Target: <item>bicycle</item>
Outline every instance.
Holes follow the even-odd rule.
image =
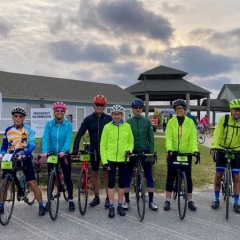
[[[26,155],[9,154],[5,154],[2,160],[1,164],[1,168],[7,172],[5,177],[2,182],[0,192],[0,202],[4,204],[4,213],[0,215],[0,222],[4,227],[8,224],[11,218],[13,212],[15,200],[15,183],[18,190],[21,191],[22,195],[17,195],[17,201],[23,201],[29,205],[31,205],[35,202],[35,198],[34,193],[28,184],[25,176],[23,170],[23,162],[26,158]],[[38,185],[39,185],[39,169],[40,169],[39,165],[35,163],[34,166],[35,177]]]
[[[59,166],[59,156],[58,156],[53,153],[48,153],[47,156],[47,163],[49,163],[53,164],[53,168],[51,170],[48,181],[47,193],[47,197],[48,201],[47,204],[49,213],[52,220],[55,221],[57,217],[59,208],[59,199],[62,191],[65,201],[68,201],[68,194],[66,185],[64,181],[64,176],[62,171],[60,167]],[[66,154],[65,157],[67,156]]]
[[[205,134],[203,130],[198,127],[197,128],[197,140],[199,144],[203,144],[205,141]]]
[[[136,163],[133,170],[132,184],[134,188],[135,195],[137,203],[138,216],[140,221],[141,221],[144,219],[145,213],[145,202],[146,204],[145,195],[145,186],[144,182],[145,182],[141,164],[142,158],[147,157],[153,157],[155,162],[157,160],[157,156],[156,153],[150,154],[140,153],[132,154],[128,152],[126,152],[125,155],[125,159],[127,162],[127,158],[136,157],[137,159]]]
[[[84,146],[84,150],[79,152],[80,158],[80,160],[82,163],[79,179],[78,186],[78,203],[80,214],[83,215],[85,214],[87,205],[88,197],[88,191],[89,189],[93,191],[94,189],[92,182],[92,171],[90,161],[90,155],[93,154],[95,155],[95,160],[96,158],[96,152],[90,152],[89,148],[90,146],[91,145],[87,142],[84,142],[83,145]]]
[[[229,150],[225,149],[212,149],[218,152],[224,153],[226,155],[224,156],[227,160],[226,165],[224,171],[224,172],[221,183],[221,187],[223,198],[226,204],[226,219],[228,219],[229,215],[229,200],[230,196],[233,197],[233,193],[232,178],[231,165],[231,161],[235,159],[235,155],[236,153],[240,153],[240,151]],[[216,157],[215,154],[213,160],[216,161],[215,158]]]
[[[188,194],[187,180],[186,177],[185,168],[189,167],[189,162],[188,157],[191,156],[195,156],[196,160],[195,164],[200,163],[200,155],[196,155],[191,153],[181,153],[177,151],[172,151],[174,152],[168,152],[168,154],[172,153],[172,156],[176,156],[173,161],[173,165],[175,165],[177,169],[177,174],[174,185],[173,190],[173,198],[175,201],[177,197],[178,199],[178,210],[180,219],[182,220],[185,218],[187,206]]]

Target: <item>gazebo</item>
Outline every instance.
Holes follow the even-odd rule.
[[[170,108],[174,100],[178,99],[182,99],[186,100],[187,108],[198,112],[198,116],[200,116],[200,111],[205,111],[210,114],[210,92],[202,88],[183,79],[187,74],[186,72],[164,66],[161,65],[157,67],[140,74],[139,79],[138,77],[139,82],[125,89],[136,97],[140,98],[145,101],[145,114],[147,118],[149,115],[149,109],[157,107],[166,108]],[[170,101],[170,104],[166,105],[148,105],[152,101]],[[206,99],[206,106],[201,106],[200,99]],[[190,100],[197,100],[197,105],[190,105]]]

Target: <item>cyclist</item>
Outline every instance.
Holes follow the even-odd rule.
[[[122,206],[124,192],[125,180],[126,165],[125,158],[125,151],[132,152],[133,148],[134,141],[132,132],[131,127],[128,123],[124,122],[122,118],[124,114],[124,108],[120,105],[114,105],[110,110],[113,120],[109,123],[105,125],[102,134],[100,148],[101,158],[103,165],[104,169],[108,170],[108,195],[110,204],[109,208],[109,212],[108,216],[112,219],[115,215],[114,204],[114,191],[116,172],[116,168],[118,168],[119,189],[118,190],[118,202],[117,211],[120,216],[124,216],[125,212]]]
[[[162,118],[162,122],[163,132],[165,132],[167,126],[167,122],[168,120],[167,115],[163,115]]]
[[[196,118],[196,117],[191,114],[191,110],[187,110],[187,112],[186,116],[193,120],[194,123],[197,128],[198,124]]]
[[[214,209],[218,208],[220,203],[219,198],[220,200],[220,195],[221,181],[226,163],[226,159],[224,156],[225,154],[217,151],[214,149],[226,149],[240,151],[240,99],[235,99],[229,103],[230,113],[229,118],[225,126],[224,124],[225,120],[225,116],[220,117],[219,121],[215,130],[213,139],[211,147],[211,153],[216,155],[216,170],[214,184],[215,195],[215,199],[212,203],[211,207]],[[233,183],[234,201],[233,209],[236,213],[240,213],[239,196],[240,182],[239,178],[240,166],[240,153],[235,154],[235,159],[231,163]]]
[[[25,155],[26,157],[23,162],[23,172],[29,185],[33,191],[36,198],[39,204],[39,210],[38,214],[41,216],[45,215],[45,209],[43,203],[41,190],[40,189],[36,182],[34,170],[32,162],[32,152],[35,147],[35,139],[33,130],[28,126],[24,124],[26,113],[25,109],[21,107],[15,107],[11,112],[12,115],[13,125],[8,127],[5,131],[1,149],[1,153],[0,160],[2,160],[2,155],[6,153],[9,148],[9,154],[18,154]],[[19,184],[17,184],[18,190],[17,195],[17,199],[20,200],[23,195],[23,193]],[[0,203],[0,214],[4,213],[4,203]],[[2,180],[5,176],[7,171],[3,171]],[[14,173],[15,182],[17,182],[16,173]]]
[[[168,125],[166,132],[167,168],[166,193],[166,199],[164,209],[166,211],[170,210],[171,198],[173,187],[174,180],[176,176],[177,171],[173,164],[173,160],[177,157],[172,154],[173,151],[178,151],[182,153],[193,153],[197,156],[200,154],[198,149],[196,128],[193,121],[189,118],[185,117],[186,103],[183,99],[178,99],[173,102],[173,107],[175,111],[177,116],[173,117],[169,120]],[[190,210],[195,211],[197,209],[192,199],[192,190],[193,188],[191,172],[192,156],[188,156],[189,165],[185,171],[187,179],[188,193],[188,206]]]
[[[211,125],[210,124],[209,118],[207,114],[205,114],[205,116],[200,120],[199,127],[204,133],[209,129],[207,128]]]
[[[86,133],[87,129],[90,137],[90,152],[96,151],[97,154],[91,154],[92,177],[93,184],[95,197],[89,205],[93,207],[100,204],[99,191],[100,184],[99,177],[100,152],[100,141],[103,128],[106,124],[112,121],[112,117],[104,113],[105,105],[106,107],[107,99],[102,95],[98,95],[94,97],[93,102],[94,112],[90,115],[85,118],[80,127],[75,138],[73,148],[73,153],[76,154],[79,152],[79,144],[82,136]],[[105,207],[108,208],[109,206],[109,200],[107,196],[107,187],[108,175],[106,170],[103,171],[105,185],[106,193]],[[97,157],[97,159],[94,158]]]
[[[71,177],[71,158],[69,154],[70,153],[70,149],[72,138],[72,124],[64,119],[66,110],[67,110],[67,106],[62,102],[57,102],[52,105],[54,115],[54,119],[47,122],[46,126],[45,126],[43,135],[42,140],[42,157],[47,157],[47,153],[53,152],[55,154],[59,156],[59,160],[61,168],[63,172],[65,182],[67,187],[68,195],[69,207],[69,211],[75,211],[75,205],[73,201],[73,185]],[[48,172],[49,176],[54,164],[50,163],[48,165]],[[46,205],[46,209],[48,209],[48,205]]]
[[[131,106],[134,116],[126,121],[131,125],[134,137],[134,148],[133,153],[153,153],[154,149],[154,137],[153,133],[152,124],[148,118],[142,116],[142,112],[143,110],[144,104],[143,100],[136,98],[131,102]],[[147,162],[146,159],[150,159],[145,157],[144,156],[141,163],[143,167],[145,176],[147,181],[148,192],[149,200],[149,208],[155,211],[159,209],[153,201],[154,191],[154,183],[152,173],[152,162],[150,161]],[[125,183],[125,202],[123,206],[125,210],[129,209],[130,205],[129,195],[131,178],[132,178],[133,169],[136,163],[136,158],[134,157],[126,164],[128,165]]]

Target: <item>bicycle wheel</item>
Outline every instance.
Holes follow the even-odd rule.
[[[204,134],[200,132],[198,132],[197,135],[197,139],[198,143],[203,144],[205,141],[205,134]]]
[[[81,170],[79,178],[78,189],[78,203],[80,214],[83,215],[85,214],[87,205],[88,196],[87,179],[86,172],[85,170]]]
[[[59,206],[59,198],[60,196],[58,184],[58,179],[55,174],[55,172],[52,172],[50,175],[49,179],[48,188],[48,194],[47,192],[48,199],[49,213],[52,220],[56,220],[58,212]]]
[[[0,193],[0,198],[1,202],[4,202],[4,213],[2,214],[0,214],[0,223],[4,226],[8,224],[12,215],[14,206],[15,198],[15,186],[14,179],[12,176],[8,175],[2,182]]]
[[[179,215],[180,219],[184,219],[186,213],[187,203],[187,184],[186,175],[184,171],[179,171],[178,174],[178,207]]]
[[[207,129],[206,134],[207,137],[209,138],[213,137],[212,136],[210,129]]]
[[[145,202],[146,204],[145,197],[145,191],[144,178],[142,172],[139,172],[136,177],[136,193],[137,207],[139,219],[141,222],[144,218],[145,212]]]
[[[59,190],[61,191],[59,192],[63,192],[63,196],[66,202],[67,200],[68,202],[68,194],[67,187],[65,183],[63,174],[61,175],[60,184],[61,186]]]
[[[32,205],[35,201],[35,196],[33,191],[28,184],[26,180],[25,187],[25,193],[24,200],[28,205]],[[35,178],[38,185],[39,187],[39,175],[38,171],[35,170]]]
[[[226,219],[228,219],[229,213],[229,202],[230,190],[229,185],[230,187],[230,173],[231,172],[227,171],[226,176],[226,190],[225,188],[226,192],[225,190],[226,201],[225,199],[226,205]]]

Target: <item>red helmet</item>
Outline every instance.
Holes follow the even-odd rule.
[[[106,105],[107,101],[105,97],[102,95],[98,95],[94,97],[93,102],[95,104],[99,104]]]
[[[58,102],[54,103],[52,107],[53,109],[54,110],[59,108],[65,110],[66,112],[67,109],[66,104],[65,104],[62,102]]]

